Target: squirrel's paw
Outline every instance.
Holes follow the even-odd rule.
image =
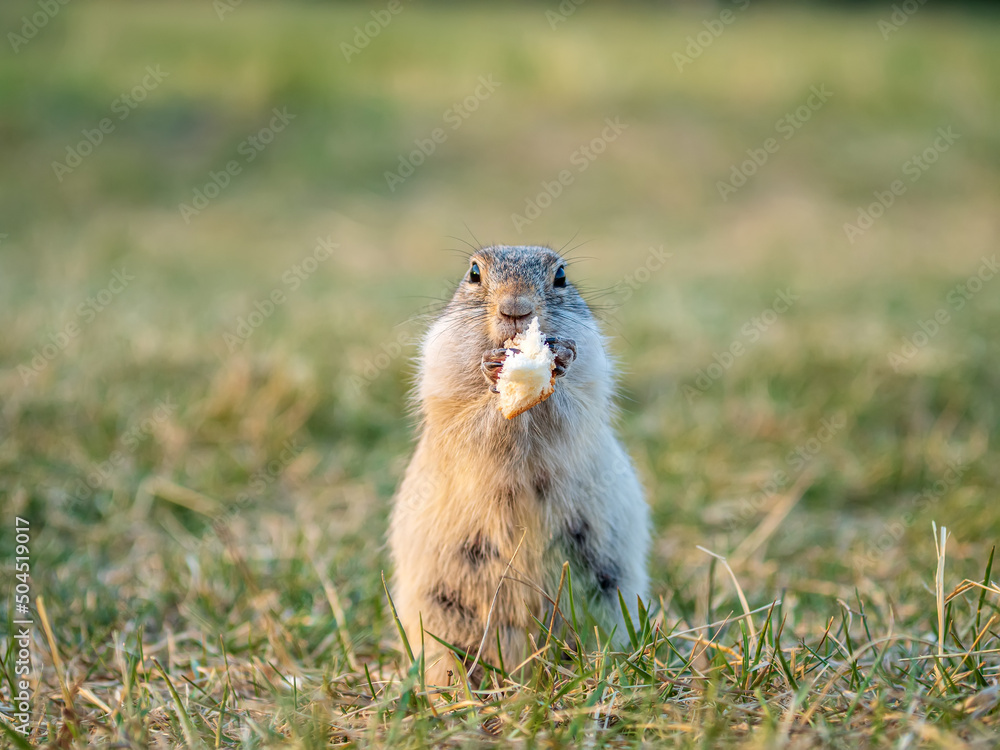
[[[486,351],[483,355],[481,366],[481,372],[489,385],[492,392],[499,393],[497,382],[501,369],[507,354],[507,348],[498,348]]]
[[[562,377],[570,365],[575,359],[577,352],[576,342],[572,339],[567,338],[547,337],[544,342],[553,350],[555,357],[555,366],[553,371],[554,377]]]

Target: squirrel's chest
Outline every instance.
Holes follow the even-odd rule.
[[[541,413],[516,417],[515,422],[484,420],[473,429],[457,431],[443,440],[428,434],[427,458],[437,476],[434,504],[444,527],[463,537],[479,534],[494,541],[500,553],[510,553],[518,544],[536,550],[547,548],[586,512],[585,487],[586,482],[576,438],[551,420],[540,419],[544,403],[535,408]]]
[[[514,568],[536,582],[547,580],[543,574],[553,566],[555,558],[563,559],[568,529],[573,525],[554,496],[554,480],[544,471],[527,472],[520,477],[507,477],[505,481],[478,487],[483,499],[466,505],[460,513],[453,516],[452,533],[456,535],[454,541],[460,547],[478,552],[477,558],[491,558],[498,575],[511,560]],[[484,574],[490,566],[485,565],[479,571]]]
[[[564,557],[564,551],[576,528],[590,523],[585,517],[586,506],[573,497],[573,485],[569,478],[527,460],[517,471],[500,473],[496,483],[484,483],[479,489],[487,500],[465,518],[465,534],[492,540],[500,559],[505,562],[516,557],[525,571],[532,570],[535,574],[548,567],[553,553],[561,561]]]

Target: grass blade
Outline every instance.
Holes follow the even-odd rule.
[[[187,745],[191,748],[203,748],[204,744],[198,734],[195,726],[190,716],[184,706],[180,697],[159,660],[154,657],[152,661],[160,671],[163,677],[174,704],[176,712],[180,721]]]
[[[388,589],[384,574],[383,572],[381,578],[383,584],[383,588],[399,635],[403,644],[405,652],[407,655],[411,664],[415,661],[414,655],[408,640],[404,629],[399,618],[393,601]]]

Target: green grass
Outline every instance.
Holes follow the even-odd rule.
[[[220,21],[209,3],[70,3],[18,53],[0,52],[0,545],[5,591],[15,592],[15,517],[29,520],[32,598],[40,595],[32,629],[33,743],[58,747],[420,745],[780,746],[993,747],[997,734],[1000,613],[991,549],[999,537],[1000,280],[990,280],[958,310],[947,296],[997,250],[1000,172],[1000,29],[994,17],[942,13],[928,3],[886,42],[875,23],[890,14],[749,8],[683,72],[671,60],[718,10],[661,11],[587,3],[552,31],[540,6],[479,8],[410,4],[348,65],[340,50],[372,8],[321,4],[242,4]],[[545,242],[573,248],[572,278],[590,290],[623,365],[621,433],[641,472],[657,526],[650,564],[655,598],[624,653],[580,651],[573,633],[556,633],[518,681],[503,673],[494,692],[429,696],[402,648],[383,587],[385,519],[414,438],[405,407],[421,313],[464,269],[455,251],[467,242]],[[509,219],[571,163],[571,153],[600,134],[607,116],[629,127],[521,234]],[[177,210],[284,106],[296,118],[189,224]],[[475,88],[481,74],[501,84],[402,185],[391,191],[383,176]],[[842,229],[950,125],[961,137],[852,245]],[[716,186],[822,84],[834,95],[726,202]],[[60,183],[51,168],[156,64],[169,75]],[[0,711],[8,713],[17,660],[11,608],[1,624]],[[941,307],[951,318],[904,366],[888,360]],[[226,338],[277,288],[286,296],[239,347]],[[787,288],[800,298],[754,339],[742,332]],[[296,285],[286,280],[326,236],[340,247]],[[99,313],[78,312],[122,270],[134,277]],[[698,377],[735,341],[745,346],[730,368],[698,392]],[[28,377],[23,368],[72,322],[81,329]],[[0,9],[3,40],[36,5],[15,1]],[[628,285],[660,245],[673,256],[633,290]],[[937,554],[932,522],[949,530],[946,554]]]

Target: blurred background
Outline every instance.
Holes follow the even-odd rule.
[[[826,622],[834,599],[860,592],[881,602],[920,589],[933,567],[932,519],[954,531],[953,576],[977,576],[1000,529],[998,430],[1000,280],[995,267],[1000,220],[1000,25],[993,7],[888,2],[844,6],[767,3],[541,4],[154,2],[5,2],[0,19],[0,505],[32,521],[36,579],[69,650],[111,628],[224,633],[252,617],[264,597],[273,611],[326,612],[318,580],[335,586],[360,651],[387,637],[379,578],[387,507],[414,441],[406,399],[423,312],[449,293],[466,267],[459,253],[478,243],[547,243],[573,256],[570,279],[587,291],[623,364],[621,431],[647,486],[657,526],[652,565],[655,592],[673,614],[698,610],[709,560],[694,544],[729,555],[755,607],[784,591],[801,621]],[[13,535],[3,532],[0,549],[9,560]],[[327,632],[311,620],[317,650]]]

